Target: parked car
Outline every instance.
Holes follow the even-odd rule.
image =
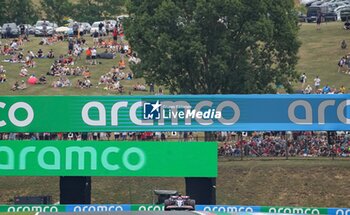
[[[112,32],[114,28],[117,24],[117,21],[115,20],[108,20],[104,23],[106,23],[106,30],[109,30],[107,31]]]
[[[318,15],[320,15],[325,14],[329,12],[327,6],[310,6],[309,8],[308,6],[307,13],[307,22],[316,22]]]
[[[117,21],[118,23],[122,23],[124,19],[128,18],[130,16],[128,15],[119,15],[121,16],[117,16]]]
[[[49,22],[50,21],[43,20],[39,20],[35,25],[35,36],[52,36],[54,33],[54,24]]]
[[[86,22],[82,22],[81,25],[82,23],[82,27],[84,34],[85,34],[89,33],[91,30],[91,25],[90,24]]]
[[[14,23],[5,23],[4,25],[3,23],[1,34],[2,38],[14,38],[19,36],[19,31],[16,24]]]
[[[70,22],[67,27],[69,28],[68,32],[68,36],[74,36],[74,33],[73,28],[76,23],[78,26],[78,28],[81,36],[82,34],[83,36],[84,32],[83,25],[81,23],[77,22]]]
[[[299,13],[298,16],[298,21],[301,22],[307,22],[307,16],[305,14]]]
[[[324,14],[323,13],[323,17],[325,21],[337,21],[337,14],[334,12],[329,12]]]
[[[350,20],[350,7],[344,7],[344,8],[340,10],[340,16],[342,22],[343,20],[343,22],[347,20]]]
[[[96,21],[98,22],[94,22],[91,26],[90,32],[91,36],[93,32],[94,33],[96,31],[100,33],[101,35],[106,36],[106,23],[103,21]],[[99,32],[99,26],[101,22],[104,25],[101,32]]]
[[[35,29],[32,25],[28,24],[22,24],[18,25],[18,29],[21,34],[21,26],[23,25],[24,27],[25,32],[24,33],[27,31],[28,31],[28,34],[33,35],[35,34]]]

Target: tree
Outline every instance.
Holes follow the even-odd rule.
[[[69,0],[41,0],[41,6],[42,10],[45,12],[47,18],[51,21],[55,22],[59,25],[63,25],[64,23],[64,19],[65,17],[69,17],[71,14],[73,5],[72,4]]]
[[[14,22],[18,24],[23,23],[27,23],[31,24],[37,21],[38,19],[37,12],[35,9],[31,0],[2,0],[1,3],[1,7],[0,11],[1,13],[0,17],[1,16],[0,20],[4,22]]]
[[[128,2],[128,9],[131,16],[126,23],[126,35],[131,45],[143,62],[134,66],[133,70],[137,76],[143,77],[149,82],[167,86],[171,93],[190,94],[217,94],[272,93],[276,92],[276,84],[283,85],[287,90],[292,91],[290,81],[295,81],[298,75],[294,67],[297,63],[297,55],[300,44],[297,39],[298,27],[294,9],[294,0],[288,0],[151,0],[133,0]]]
[[[74,7],[74,9],[72,15],[74,19],[92,23],[93,22],[102,20],[107,19],[115,19],[116,16],[123,11],[124,11],[124,8],[125,0],[106,0],[102,1],[96,0],[80,0]]]

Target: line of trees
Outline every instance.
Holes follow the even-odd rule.
[[[69,0],[36,0],[38,1],[30,0],[0,0],[0,23],[13,22],[18,24],[23,23],[34,24],[39,19],[45,18],[51,21],[56,22],[59,26],[65,24],[65,22],[68,17],[75,20],[89,22],[91,23],[95,21],[114,18],[118,15],[125,12],[125,0],[105,0],[101,1],[97,0],[79,0],[75,1]]]
[[[298,59],[297,55],[300,44],[297,37],[299,28],[295,13],[294,0],[154,0],[150,1],[136,0],[128,1],[128,11],[132,17],[126,21],[126,35],[130,44],[142,60],[142,64],[137,64],[132,68],[136,76],[144,77],[147,82],[166,86],[172,94],[254,94],[275,93],[278,86],[283,86],[288,93],[293,91],[291,83],[298,78],[298,74],[295,67]]]

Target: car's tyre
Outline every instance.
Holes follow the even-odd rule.
[[[171,205],[171,201],[167,199],[167,200],[164,201],[164,209],[165,211],[169,211],[171,209],[168,209],[168,206]]]
[[[171,204],[170,200],[166,199],[164,202],[164,205],[167,206]]]
[[[195,208],[195,200],[191,199],[188,201],[189,205],[193,207],[194,210]]]

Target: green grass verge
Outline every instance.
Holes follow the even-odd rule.
[[[266,206],[270,205],[283,206],[328,207],[350,207],[350,203],[348,200],[350,196],[350,188],[347,180],[350,176],[349,159],[313,158],[306,159],[298,158],[294,158],[287,160],[282,158],[274,159],[246,159],[243,161],[228,159],[220,159],[219,164],[219,170],[217,180],[217,204],[238,205],[257,205]],[[92,177],[92,202],[102,204],[109,203],[122,204],[120,203],[130,204],[149,204],[153,202],[153,195],[152,191],[155,189],[173,189],[185,193],[184,178],[109,177]],[[0,177],[0,204],[9,204],[15,195],[52,195],[55,203],[59,200],[59,177]]]

